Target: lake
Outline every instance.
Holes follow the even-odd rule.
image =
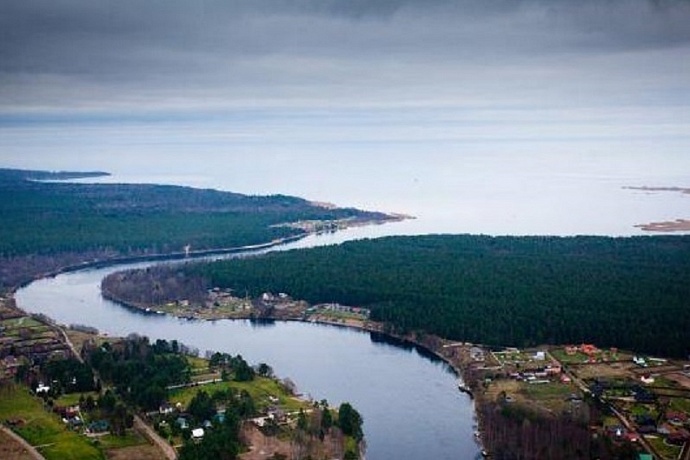
[[[295,322],[278,322],[260,323],[226,320],[210,322],[190,321],[164,316],[143,314],[129,310],[102,298],[99,289],[101,279],[113,271],[147,265],[141,263],[98,269],[83,270],[36,281],[16,292],[17,305],[26,311],[44,313],[62,324],[86,324],[110,335],[121,336],[136,333],[155,339],[176,339],[203,352],[209,350],[240,354],[251,363],[265,362],[271,365],[279,377],[292,379],[301,392],[318,400],[326,399],[333,405],[346,401],[351,402],[362,414],[368,447],[367,456],[368,460],[467,459],[478,457],[479,449],[472,436],[475,429],[473,404],[468,396],[458,391],[456,376],[446,364],[414,347],[394,343],[381,336],[342,327]],[[359,235],[362,229],[353,229],[354,235],[344,232],[340,234],[308,237],[285,247],[300,247],[327,244]]]

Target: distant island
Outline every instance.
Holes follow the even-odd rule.
[[[640,186],[634,187],[636,186],[628,186],[623,189],[635,190],[649,192],[678,192],[686,194],[690,194],[690,188],[676,187],[660,187]]]
[[[690,219],[679,219],[681,218],[672,221],[654,222],[635,225],[636,228],[639,228],[644,231],[668,233],[673,232],[690,232]],[[636,187],[632,186],[628,186],[623,189],[633,190],[652,193],[657,192],[670,192],[686,194],[690,194],[690,188],[674,187],[656,187],[642,186]]]

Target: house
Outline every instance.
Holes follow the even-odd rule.
[[[679,429],[669,434],[667,438],[667,442],[673,445],[679,446],[683,446],[690,438],[690,434],[687,430],[683,429]]]
[[[538,361],[542,361],[546,360],[546,355],[544,351],[539,351],[534,355],[534,359]]]
[[[159,413],[165,415],[167,415],[173,413],[175,408],[169,404],[165,403],[159,407]]]
[[[484,361],[485,359],[484,352],[481,348],[477,347],[472,347],[470,350],[470,354],[471,358],[475,361]]]
[[[199,441],[203,439],[205,433],[203,428],[195,428],[197,429],[193,429],[191,435],[193,440],[195,441]]]
[[[607,431],[610,436],[614,436],[615,437],[620,438],[624,437],[627,433],[626,429],[622,426],[618,425],[614,425],[607,427]]]
[[[45,393],[47,394],[50,390],[50,386],[44,385],[41,381],[35,391],[37,395],[38,394],[41,394]]]
[[[633,443],[638,442],[639,438],[639,437],[636,433],[630,432],[629,432],[625,435],[625,439],[628,441]]]
[[[685,424],[688,420],[688,416],[684,412],[674,411],[668,411],[666,414],[666,418],[669,423],[675,426],[681,426]]]
[[[667,436],[671,434],[673,431],[669,424],[661,424],[657,429],[657,433],[661,435]]]
[[[652,384],[655,382],[655,378],[648,374],[646,375],[642,375],[640,378],[641,382],[642,382],[645,384]]]
[[[647,367],[647,364],[645,358],[636,356],[633,357],[633,362],[637,365],[641,367]]]
[[[546,373],[552,375],[557,375],[561,373],[562,369],[560,365],[554,364],[550,364],[552,365],[547,366],[545,370]]]
[[[580,349],[581,352],[589,356],[593,356],[595,354],[599,353],[600,351],[595,345],[591,344],[581,344]]]
[[[108,421],[103,419],[104,420],[100,420],[92,422],[88,425],[88,431],[91,433],[103,433],[109,431],[110,427]]]
[[[176,423],[182,430],[189,428],[189,425],[187,419],[184,417],[179,417],[176,419]]]

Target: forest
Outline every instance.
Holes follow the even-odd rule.
[[[499,237],[464,235],[430,235],[426,236],[404,236],[349,242],[335,246],[272,253],[265,256],[190,265],[179,268],[187,278],[207,287],[229,288],[255,296],[265,292],[285,292],[311,303],[334,302],[372,309],[372,318],[401,333],[422,331],[451,339],[501,346],[526,346],[588,342],[667,356],[686,357],[690,349],[690,236],[607,237],[589,236],[565,237]]]
[[[301,234],[303,230],[275,225],[305,219],[337,219],[349,217],[368,219],[386,219],[386,215],[349,208],[326,208],[314,205],[304,199],[282,195],[252,196],[220,191],[174,186],[135,184],[92,184],[58,181],[69,179],[81,179],[107,175],[100,172],[72,173],[0,169],[0,215],[4,218],[0,230],[0,290],[18,285],[46,272],[96,259],[102,260],[116,257],[181,252],[187,245],[193,250],[224,248],[265,243],[281,238]]]

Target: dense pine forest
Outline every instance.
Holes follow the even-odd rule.
[[[666,236],[616,238],[602,237],[508,237],[431,235],[427,236],[397,237],[350,242],[337,246],[273,253],[267,256],[187,266],[185,275],[205,279],[207,286],[227,287],[257,295],[265,291],[284,292],[312,303],[333,302],[372,308],[372,319],[385,322],[399,332],[422,331],[453,339],[496,345],[530,346],[545,343],[570,343],[591,342],[669,356],[688,356],[690,346],[690,236]]]
[[[269,242],[279,238],[300,234],[302,230],[274,225],[298,220],[333,219],[356,217],[367,219],[385,218],[385,214],[365,212],[349,208],[332,209],[316,206],[304,199],[282,195],[264,196],[250,196],[233,193],[176,186],[126,184],[93,184],[58,182],[62,180],[104,176],[103,172],[73,173],[0,169],[0,215],[4,219],[0,229],[0,290],[29,280],[38,274],[91,260],[125,256],[179,252],[188,245],[194,250],[232,247]]]

